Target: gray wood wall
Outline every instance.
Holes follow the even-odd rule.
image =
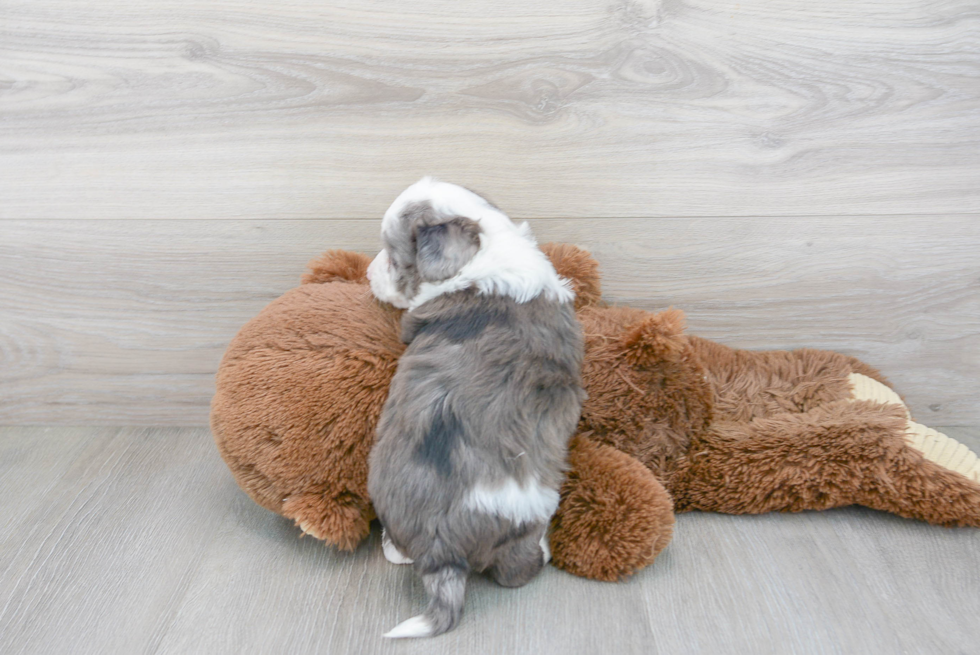
[[[651,309],[675,305],[687,311],[691,332],[751,349],[818,346],[853,354],[884,370],[905,396],[919,420],[935,425],[980,425],[980,17],[975,0],[682,1],[597,3],[590,0],[432,2],[425,0],[157,2],[37,0],[0,6],[0,424],[204,424],[219,356],[237,329],[273,298],[297,283],[307,261],[329,247],[376,251],[379,217],[398,191],[425,173],[481,189],[515,218],[529,218],[541,240],[569,241],[590,248],[602,264],[608,298]]]

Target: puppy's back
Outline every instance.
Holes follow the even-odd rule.
[[[415,470],[423,480],[414,486],[445,490],[435,503],[444,508],[465,487],[500,484],[511,478],[523,485],[536,475],[540,484],[554,489],[560,485],[567,442],[578,421],[583,393],[581,389],[582,335],[571,305],[537,298],[523,304],[506,297],[480,295],[468,290],[434,300],[403,318],[403,339],[409,344],[391,386],[371,464],[380,471],[392,466],[402,476]]]
[[[460,576],[491,566],[510,541],[524,537],[530,528],[543,530],[557,506],[568,441],[577,423],[584,394],[580,378],[584,340],[571,303],[549,300],[542,295],[522,304],[509,297],[484,295],[468,290],[440,297],[403,316],[403,339],[409,343],[390,388],[370,462],[369,493],[391,539],[403,553],[414,560],[427,588],[441,585],[444,592],[454,596]],[[453,615],[430,605],[435,620],[452,627]]]

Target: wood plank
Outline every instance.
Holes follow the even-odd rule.
[[[980,607],[980,582],[966,573],[979,563],[980,534],[974,529],[946,530],[861,508],[844,509],[791,515],[727,516],[697,513],[679,516],[674,540],[665,552],[671,569],[661,585],[646,584],[647,604],[659,648],[657,652],[850,653],[943,652],[971,652],[980,633],[975,621],[966,618]]]
[[[599,652],[611,646],[617,652],[642,652],[654,638],[646,618],[641,584],[611,585],[577,578],[549,567],[532,584],[517,590],[503,588],[480,576],[469,578],[463,627],[435,641],[395,642],[383,639],[381,634],[424,609],[425,595],[411,568],[390,565],[381,554],[379,529],[353,554],[335,552],[309,539],[298,540],[296,528],[243,500],[244,505],[222,527],[160,646],[158,653],[214,652],[245,653],[289,652],[294,653],[486,653],[490,655],[519,652],[542,653]],[[587,604],[559,602],[561,598],[589,599]]]
[[[156,629],[182,596],[199,560],[238,492],[216,452],[207,429],[149,429],[64,428],[44,431],[0,428],[1,452],[24,452],[29,461],[15,464],[3,473],[4,502],[0,509],[0,650],[5,653],[120,653],[153,652]]]
[[[235,485],[214,451],[206,429],[0,428],[0,482],[5,500],[0,509],[0,646],[2,653],[296,653],[541,653],[821,653],[972,652],[980,636],[980,577],[980,529],[944,529],[861,508],[790,514],[730,516],[693,512],[679,516],[672,543],[653,565],[621,584],[596,583],[549,568],[523,589],[509,590],[471,576],[463,620],[455,631],[435,640],[402,643],[382,640],[381,633],[423,607],[423,591],[411,570],[384,562],[377,528],[355,553],[339,553],[299,534],[289,522],[253,504]],[[980,448],[980,427],[942,429],[974,448]]]
[[[111,439],[117,430],[111,429],[32,427],[22,428],[0,427],[0,496],[4,501],[0,510],[0,579],[10,585],[13,563],[21,549],[21,544],[36,546],[50,526],[39,523],[39,518],[52,509],[45,506],[45,500],[77,460],[107,439]]]
[[[225,347],[237,330],[274,298],[298,283],[306,262],[331,246],[373,252],[377,247],[377,221],[203,221],[0,221],[0,348],[5,362],[0,372],[0,424],[159,424],[206,425],[214,373]],[[980,223],[975,216],[857,218],[533,220],[539,240],[565,240],[590,249],[602,264],[606,299],[656,311],[672,304],[688,312],[690,332],[739,347],[758,349],[809,347],[837,350],[857,356],[882,369],[897,385],[921,423],[967,426],[980,420],[980,260]]]
[[[619,2],[488,0],[467,3],[376,0],[325,4],[311,0],[284,3],[229,0],[216,5],[167,0],[152,3],[110,0],[80,9],[66,0],[6,3],[0,37],[0,218],[369,218],[379,216],[393,195],[423,174],[436,174],[472,186],[524,216],[758,216],[980,212],[980,86],[977,82],[979,40],[973,0],[825,0],[818,9],[800,0],[752,0],[721,4],[708,0]]]
[[[806,348],[833,350],[854,356],[882,370],[906,400],[918,421],[928,424],[970,425],[980,413],[980,268],[980,223],[973,217],[894,217],[834,217],[830,218],[628,220],[590,224],[586,220],[553,225],[555,232],[543,231],[542,238],[558,238],[586,246],[603,266],[606,299],[654,311],[673,305],[687,312],[689,332],[736,347],[756,350]]]
[[[307,262],[328,247],[355,249],[377,248],[379,225],[353,221],[228,222],[220,221],[0,221],[0,348],[4,362],[0,375],[4,407],[0,412],[0,424],[141,425],[179,424],[205,425],[217,365],[230,338],[250,318],[281,293],[298,284]]]

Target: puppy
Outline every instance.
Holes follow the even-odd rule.
[[[486,571],[501,585],[515,587],[532,580],[550,557],[545,533],[559,500],[568,443],[578,421],[584,395],[580,377],[584,341],[573,308],[573,292],[536,245],[526,223],[518,226],[490,202],[462,187],[425,178],[402,193],[386,212],[382,224],[383,247],[367,271],[375,297],[407,310],[402,317],[402,339],[408,345],[392,381],[369,462],[368,491],[383,527],[385,556],[398,563],[413,563],[430,600],[424,613],[398,625],[384,636],[393,638],[434,636],[454,628],[461,615],[468,573]]]

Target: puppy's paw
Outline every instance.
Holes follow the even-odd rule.
[[[403,555],[391,541],[386,532],[383,528],[382,537],[382,545],[385,558],[391,563],[400,565],[405,564],[411,564],[415,561]]]
[[[542,551],[543,560],[543,564],[546,565],[550,562],[551,558],[551,553],[549,543],[549,536],[548,531],[544,531],[546,532],[543,534],[539,543]]]

